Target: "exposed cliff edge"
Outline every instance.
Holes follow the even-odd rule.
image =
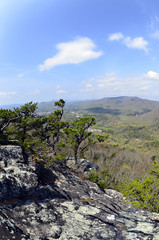
[[[144,211],[136,209],[124,204],[120,194],[112,190],[101,191],[96,184],[79,178],[67,168],[59,164],[54,166],[51,170],[46,169],[42,166],[38,166],[33,162],[26,163],[22,155],[21,148],[17,146],[1,146],[0,149],[0,240],[23,240],[27,239],[38,240],[49,240],[53,239],[68,240],[95,240],[99,239],[116,240],[159,240],[159,214]]]

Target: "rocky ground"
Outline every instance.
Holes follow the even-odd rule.
[[[0,149],[0,240],[49,240],[53,239],[66,240],[96,240],[100,239],[111,240],[159,240],[159,214],[148,212],[133,208],[123,203],[121,194],[113,190],[108,189],[104,192],[100,190],[96,184],[88,181],[84,177],[80,177],[61,164],[57,164],[51,169],[47,169],[42,166],[31,161],[27,162],[23,157],[20,146],[1,146]],[[90,169],[86,166],[82,169]]]

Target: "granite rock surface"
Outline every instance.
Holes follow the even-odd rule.
[[[35,163],[31,160],[27,162],[22,155],[21,148],[17,146],[1,146],[0,149],[0,240],[51,240],[55,239],[64,240],[118,240],[159,240],[159,214],[145,211],[133,208],[123,203],[122,195],[114,190],[108,189],[104,191],[100,190],[96,184],[88,181],[84,178],[77,175],[67,167],[60,163],[53,166],[52,169],[48,169],[41,165]]]

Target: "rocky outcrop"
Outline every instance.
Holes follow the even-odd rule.
[[[66,166],[68,166],[68,167],[73,169],[78,173],[83,173],[84,175],[84,176],[88,177],[88,172],[94,170],[98,171],[97,170],[100,168],[97,165],[92,163],[85,159],[78,159],[77,163],[74,157],[69,157],[66,161]]]
[[[1,146],[0,149],[0,240],[49,240],[53,239],[66,240],[96,240],[100,239],[115,240],[159,240],[159,216],[158,214],[136,209],[129,206],[123,203],[121,194],[113,190],[109,189],[104,192],[100,190],[96,184],[85,180],[81,177],[77,177],[75,173],[60,163],[54,165],[53,169],[45,169],[42,165],[38,165],[32,161],[27,163],[23,158],[20,147],[14,146]]]

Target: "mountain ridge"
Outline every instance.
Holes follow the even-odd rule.
[[[140,98],[135,96],[119,96],[117,97],[106,97],[97,99],[83,100],[77,100],[67,101],[66,99],[66,107],[67,105],[70,106],[72,104],[76,104],[91,103],[95,102],[97,103],[106,102],[110,102],[119,101],[119,100],[123,102],[125,101],[129,101],[133,102],[137,101],[139,102],[154,103],[159,105],[159,101],[152,100]],[[9,109],[23,105],[23,103],[18,104],[14,103],[16,104],[12,104],[4,105],[6,104],[0,105],[0,108],[9,108]],[[46,101],[40,102],[39,101],[38,106],[43,105],[43,106],[49,104],[53,105],[56,100],[52,100],[50,101]]]

